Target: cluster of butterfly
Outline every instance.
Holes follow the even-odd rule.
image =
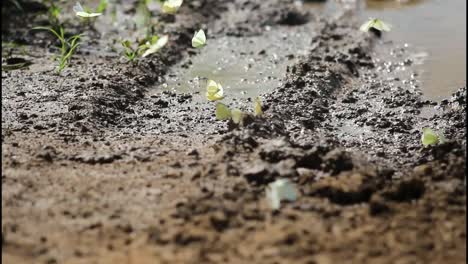
[[[156,52],[166,45],[169,39],[167,35],[163,36],[154,38],[145,44],[146,51],[143,53],[142,57],[145,57]],[[94,12],[90,11],[89,8],[84,9],[78,1],[73,8],[76,15],[77,16],[88,19],[100,16],[103,13]],[[163,13],[171,14],[175,14],[181,6],[184,0],[168,0],[163,3],[162,10]],[[203,30],[198,30],[200,31],[196,32],[192,40],[192,46],[196,48],[203,47],[206,43],[206,38],[205,34]]]
[[[247,114],[236,108],[231,110],[224,104],[220,102],[217,102],[215,115],[218,120],[227,120],[231,119],[234,123],[241,126],[243,125],[243,121]],[[209,101],[218,101],[224,99],[224,91],[222,85],[212,80],[208,80],[207,87],[206,96]],[[262,116],[263,114],[260,97],[257,97],[254,102],[254,116]]]
[[[225,104],[218,102],[216,105],[216,118],[219,120],[226,120],[231,119],[236,124],[242,125],[243,120],[246,114],[238,109],[229,109]],[[444,143],[445,139],[443,134],[434,132],[431,128],[423,128],[423,133],[421,139],[422,143],[425,147],[438,144]],[[222,85],[212,80],[209,80],[207,86],[207,91],[206,96],[209,101],[215,101],[222,100],[224,97]],[[377,18],[372,18],[360,27],[360,30],[366,32],[371,29],[375,29],[381,31],[391,31],[391,26],[390,25]],[[147,43],[148,48],[142,56],[145,57],[161,49],[168,41],[168,36],[163,36],[150,43]],[[183,0],[168,0],[163,3],[162,10],[164,13],[171,14],[175,14],[183,3]],[[192,39],[192,47],[196,48],[200,48],[206,45],[206,36],[203,30],[201,29],[195,33]],[[78,17],[89,18],[100,16],[103,13],[94,13],[84,9],[78,2],[73,9]],[[256,97],[254,104],[254,116],[260,116],[263,114],[260,98]]]

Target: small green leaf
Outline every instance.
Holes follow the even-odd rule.
[[[121,42],[122,46],[126,48],[130,48],[131,46],[131,42],[128,40],[123,41]]]
[[[108,4],[108,0],[100,0],[99,3],[99,4],[96,10],[97,13],[103,13],[107,8]]]

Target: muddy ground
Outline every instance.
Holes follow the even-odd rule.
[[[403,45],[391,42],[383,45],[375,35],[358,32],[359,22],[348,12],[337,11],[337,16],[327,17],[313,10],[304,10],[288,0],[257,1],[245,0],[186,0],[176,16],[160,15],[157,9],[152,12],[162,22],[157,30],[170,35],[170,41],[163,51],[135,64],[122,62],[119,54],[108,47],[114,45],[119,34],[133,34],[121,19],[116,27],[106,16],[97,22],[96,31],[87,29],[88,37],[68,68],[58,75],[54,72],[55,64],[52,60],[54,40],[47,33],[27,31],[34,25],[46,25],[43,4],[24,3],[24,12],[15,12],[11,4],[2,5],[2,40],[22,43],[27,51],[12,50],[10,57],[28,59],[32,64],[24,69],[2,72],[2,260],[6,263],[396,263],[466,263],[466,195],[465,166],[466,88],[462,87],[452,96],[441,102],[422,100],[417,73],[412,70],[411,51]],[[168,71],[204,51],[190,48],[192,33],[202,26],[211,38],[233,36],[246,39],[268,33],[265,28],[291,29],[305,25],[312,25],[307,55],[289,54],[295,60],[280,77],[279,85],[263,96],[265,117],[252,120],[241,129],[215,119],[213,103],[194,101],[193,94],[164,91],[160,87]],[[301,194],[297,201],[283,204],[280,211],[272,211],[265,200],[265,186],[280,176],[296,182]],[[426,149],[420,144],[421,128],[428,126],[443,130],[448,142]],[[136,2],[123,1],[119,18],[134,17]],[[83,28],[70,13],[65,16],[70,32],[80,32]],[[240,105],[249,110],[252,101],[241,100]],[[2,64],[8,63],[4,54],[7,48],[2,44]],[[71,10],[72,2],[65,4],[65,10]],[[240,55],[243,47],[233,47]]]

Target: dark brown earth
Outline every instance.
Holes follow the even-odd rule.
[[[2,72],[2,260],[6,263],[394,263],[465,263],[466,253],[466,139],[466,87],[440,103],[423,100],[407,49],[396,44],[377,45],[378,37],[358,32],[358,21],[347,15],[331,18],[300,10],[289,0],[260,1],[242,0],[186,0],[175,17],[157,15],[162,22],[157,30],[170,35],[170,41],[162,52],[134,64],[121,62],[118,54],[107,49],[117,36],[91,31],[69,66],[59,76],[54,71],[55,62],[51,60],[54,42],[48,33],[27,31],[33,26],[46,24],[42,4],[26,2],[24,12],[16,12],[9,2],[2,6],[2,40],[26,44],[27,54],[14,50],[6,57],[7,47],[2,46],[2,64],[8,63],[7,58],[26,59],[32,63],[28,68]],[[284,73],[282,85],[264,96],[264,117],[251,120],[245,127],[237,128],[215,119],[212,104],[194,102],[192,95],[168,92],[150,93],[150,88],[164,81],[164,74],[179,61],[200,52],[189,47],[193,32],[202,26],[212,36],[234,36],[243,38],[265,34],[264,27],[294,27],[313,22],[318,32],[311,32],[309,53]],[[266,202],[264,189],[268,183],[279,177],[286,177],[296,183],[301,194],[297,201],[283,205],[280,211],[271,211]],[[425,149],[420,142],[421,128],[428,126],[443,130],[448,142]],[[121,4],[126,19],[134,16],[136,4],[133,0]],[[73,33],[83,30],[70,13],[66,25]],[[110,20],[103,17],[98,28],[112,27]],[[118,32],[131,31],[120,25]]]

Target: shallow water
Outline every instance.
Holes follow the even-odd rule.
[[[307,53],[312,37],[309,32],[314,32],[312,22],[303,26],[289,27],[278,27],[270,30],[261,36],[239,38],[226,36],[218,38],[211,38],[208,33],[208,45],[200,50],[198,54],[181,62],[165,78],[165,82],[156,89],[170,90],[193,93],[196,101],[203,101],[207,79],[212,79],[223,84],[227,101],[233,98],[251,98],[269,92],[280,85],[288,65],[292,65],[300,55]],[[370,17],[378,17],[392,25],[392,31],[384,35],[383,40],[392,42],[396,45],[409,47],[413,53],[409,55],[415,63],[415,69],[420,78],[420,88],[425,98],[437,101],[446,98],[466,83],[466,28],[465,24],[466,14],[466,0],[409,0],[405,3],[395,0],[373,0],[361,1],[357,0],[350,5],[358,19],[364,22]],[[338,10],[343,9],[343,5],[338,5],[335,0],[329,0],[323,3],[303,3],[303,8],[310,8],[332,17]]]
[[[251,98],[271,91],[280,85],[286,71],[287,66],[294,64],[300,55],[306,55],[312,39],[310,32],[313,32],[311,24],[297,27],[281,27],[273,29],[266,28],[267,32],[261,36],[246,37],[242,38],[226,36],[213,39],[208,35],[207,45],[200,50],[198,54],[183,61],[165,77],[165,83],[161,85],[163,89],[194,93],[194,101],[206,100],[204,92],[206,88],[207,79],[211,79],[222,84],[227,102],[232,99]]]
[[[393,28],[391,32],[385,34],[384,40],[390,40],[397,44],[407,44],[420,55],[427,54],[421,64],[415,67],[420,76],[421,89],[425,98],[438,101],[447,97],[459,88],[466,85],[466,0],[409,0],[405,1],[389,0],[369,0],[367,1],[356,1],[353,7],[363,24],[370,17],[376,17],[391,24]],[[326,13],[331,14],[339,8],[335,0],[329,0],[323,4],[304,4],[309,7],[322,9]]]

